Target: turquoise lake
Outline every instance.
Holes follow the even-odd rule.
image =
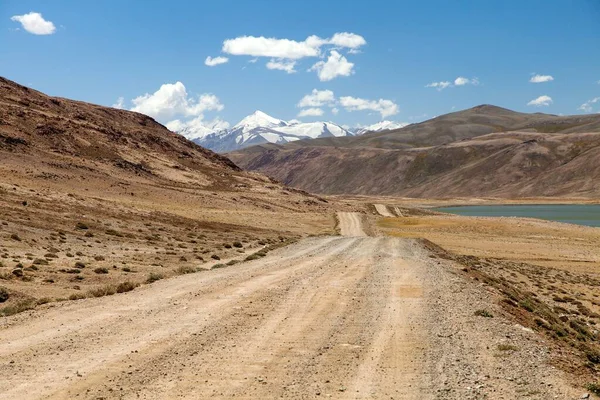
[[[595,227],[600,227],[600,204],[592,205],[487,205],[446,207],[436,208],[437,211],[466,216],[512,217],[527,217]]]

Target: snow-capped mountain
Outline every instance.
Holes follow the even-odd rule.
[[[368,132],[379,132],[387,130],[400,129],[410,124],[405,123],[401,123],[385,120],[387,121],[383,121],[367,126],[359,127],[351,129],[351,132],[355,135],[361,135]]]
[[[351,131],[331,122],[316,122],[304,123],[294,120],[288,122],[274,118],[261,111],[257,111],[243,119],[232,128],[210,132],[210,128],[202,127],[196,127],[188,125],[179,127],[174,124],[169,128],[183,135],[187,138],[202,146],[217,152],[225,152],[237,150],[254,145],[268,143],[284,144],[292,141],[328,137],[352,136]]]
[[[304,123],[297,120],[284,121],[270,116],[261,111],[255,111],[254,113],[244,118],[230,129],[226,122],[217,119],[211,122],[204,121],[200,118],[185,122],[177,120],[168,123],[167,127],[171,130],[202,146],[217,152],[225,152],[237,150],[254,145],[269,143],[283,144],[298,140],[359,135],[369,132],[376,132],[401,128],[408,124],[389,121],[382,121],[373,125],[354,128],[343,127],[332,122],[310,122]]]

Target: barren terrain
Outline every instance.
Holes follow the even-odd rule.
[[[525,219],[492,219],[453,217],[429,211],[428,206],[455,201],[356,197],[321,197],[286,186],[257,173],[242,171],[228,159],[186,141],[145,115],[52,97],[0,78],[0,376],[0,399],[304,398],[489,399],[577,399],[586,393],[585,384],[599,381],[600,350],[598,344],[599,230]],[[481,197],[471,203],[492,201]]]
[[[462,279],[451,262],[436,258],[417,240],[380,237],[314,237],[271,253],[263,259],[228,268],[182,276],[111,297],[48,305],[33,312],[2,320],[0,334],[3,381],[0,385],[0,398],[147,398],[315,398],[322,397],[343,398],[457,399],[494,398],[574,398],[580,392],[564,382],[562,373],[548,365],[548,348],[535,333],[505,319],[485,288]],[[341,230],[355,234],[355,228],[344,227],[349,216],[340,218]],[[476,315],[477,309],[495,314],[493,319]]]

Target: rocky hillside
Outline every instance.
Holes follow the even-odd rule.
[[[228,154],[238,165],[251,170],[260,171],[293,186],[318,193],[337,194],[390,195],[421,197],[486,196],[511,197],[542,196],[573,196],[594,197],[600,195],[600,115],[570,116],[566,117],[542,114],[525,114],[487,105],[442,116],[397,130],[349,138],[332,138],[298,142],[282,146],[255,146],[242,151]]]
[[[50,190],[61,196],[67,194],[99,197],[119,201],[126,199],[128,203],[146,204],[154,208],[176,208],[185,214],[192,208],[197,211],[203,209],[250,211],[255,210],[290,211],[309,209],[313,203],[324,204],[308,194],[290,189],[260,174],[243,171],[227,158],[197,145],[170,131],[150,117],[138,113],[49,96],[0,77],[0,176],[4,185],[31,188],[30,194],[39,189]],[[241,219],[235,213],[230,215],[230,222]],[[249,223],[259,225],[258,221],[243,221]]]

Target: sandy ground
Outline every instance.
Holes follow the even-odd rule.
[[[476,317],[473,311],[484,308],[495,314],[498,310],[486,290],[458,276],[452,263],[433,257],[417,240],[385,237],[360,237],[360,217],[355,214],[341,214],[341,229],[350,237],[312,237],[270,253],[266,258],[230,267],[177,277],[110,297],[54,304],[0,320],[0,399],[90,399],[241,398],[448,399],[578,398],[581,393],[565,384],[561,374],[547,364],[548,349],[534,333],[504,319]]]

